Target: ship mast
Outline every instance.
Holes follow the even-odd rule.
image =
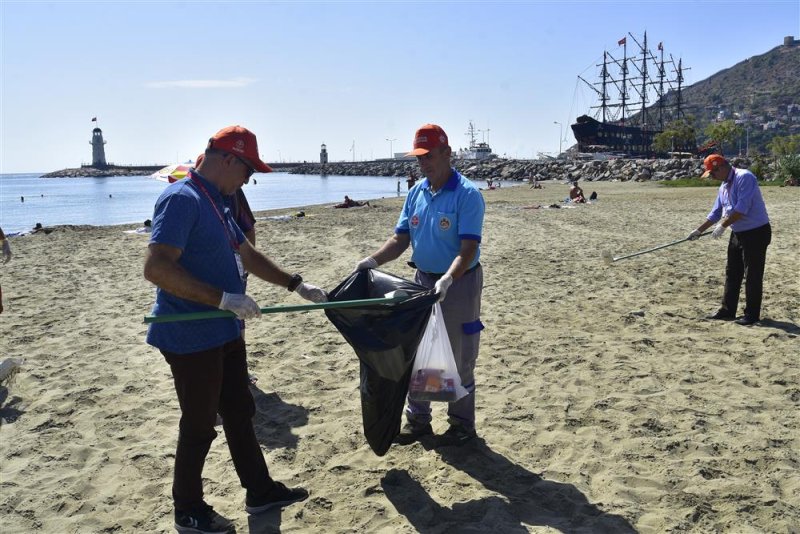
[[[645,30],[643,40],[643,46],[641,46],[642,54],[642,66],[641,70],[642,78],[641,103],[641,115],[640,122],[643,128],[647,126],[647,114],[646,109],[648,88],[647,90],[648,78],[647,35]]]
[[[468,129],[465,135],[469,136],[470,142],[469,147],[474,149],[475,145],[475,129],[472,121],[470,119]]]
[[[605,50],[603,56],[602,81],[601,103],[602,113],[602,121],[604,124],[607,120],[607,104],[608,98],[607,81],[609,76],[607,66],[607,60],[608,54]]]
[[[658,97],[659,115],[659,130],[663,131],[664,127],[664,80],[665,76],[664,61],[663,45],[660,41],[658,48],[660,53],[660,57],[658,65],[659,69],[659,84]]]
[[[627,41],[625,37],[620,41],[623,46],[622,75],[621,104],[621,118],[620,122],[621,126],[625,126],[626,105],[627,97],[627,75],[628,71],[627,66]]]

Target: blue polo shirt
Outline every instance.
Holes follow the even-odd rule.
[[[431,190],[431,185],[427,177],[413,187],[407,196],[395,230],[397,234],[410,234],[410,241],[413,249],[412,260],[419,270],[430,273],[443,273],[447,271],[455,258],[459,254],[462,240],[472,240],[481,241],[485,203],[480,190],[469,180],[453,169],[447,183],[434,194]],[[480,247],[469,267],[474,267],[480,260]]]
[[[245,293],[239,274],[232,241],[238,244],[242,243],[245,237],[233,219],[218,189],[197,173],[193,172],[194,177],[203,185],[208,195],[189,178],[168,185],[155,204],[150,243],[165,244],[182,250],[178,263],[197,279],[230,293]],[[149,344],[166,351],[181,354],[202,351],[222,345],[241,336],[239,322],[234,318],[214,319],[150,324],[146,339]],[[215,310],[218,308],[179,298],[158,287],[152,314],[161,315]],[[213,201],[217,211],[211,206]]]
[[[715,203],[707,218],[710,222],[714,223],[727,216],[733,211],[743,214],[742,218],[730,225],[733,232],[741,232],[757,228],[768,224],[769,220],[765,204],[755,176],[747,169],[732,168],[726,180],[720,185]]]

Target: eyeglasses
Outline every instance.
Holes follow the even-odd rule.
[[[235,154],[231,154],[248,169],[247,179],[249,179],[256,171],[247,161]]]

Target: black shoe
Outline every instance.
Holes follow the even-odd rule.
[[[707,319],[712,320],[722,320],[727,321],[734,320],[735,316],[729,312],[725,310],[720,309],[715,313],[706,317]]]
[[[176,510],[174,515],[175,519],[174,526],[177,532],[181,533],[202,534],[226,534],[235,533],[235,526],[227,519],[215,512],[211,506],[206,505],[203,507],[189,512]]]
[[[759,319],[754,318],[746,316],[743,316],[735,320],[735,323],[739,325],[747,326],[751,326],[759,322]]]
[[[288,488],[283,484],[279,482],[275,482],[273,488],[267,493],[259,497],[254,497],[248,493],[246,500],[246,512],[249,514],[259,514],[275,508],[281,508],[290,504],[306,500],[309,495],[308,491],[303,488]]]
[[[462,425],[451,425],[447,431],[438,438],[437,446],[461,446],[468,442],[477,436],[476,430],[473,428],[469,428]]]
[[[422,437],[433,434],[432,426],[428,423],[413,423],[409,421],[402,428],[400,432],[395,438],[394,442],[399,445],[408,445],[420,440]]]

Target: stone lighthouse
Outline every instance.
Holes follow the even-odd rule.
[[[104,149],[105,142],[103,139],[102,130],[98,127],[93,129],[92,139],[90,143],[92,146],[92,167],[103,169],[107,167],[107,164]]]
[[[320,163],[323,164],[327,164],[328,162],[328,155],[327,151],[326,144],[323,143],[321,146],[320,157]]]

